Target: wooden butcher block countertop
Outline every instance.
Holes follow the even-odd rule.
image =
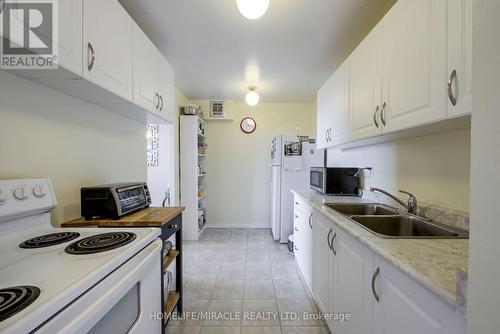
[[[60,227],[86,227],[90,226],[103,227],[159,227],[167,223],[180,214],[185,210],[185,207],[149,207],[122,217],[117,220],[107,218],[105,219],[92,219],[91,221],[87,221],[83,218],[81,218],[63,223]]]

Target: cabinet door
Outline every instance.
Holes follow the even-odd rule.
[[[85,0],[84,5],[84,36],[83,40],[84,56],[85,61],[84,66],[84,78],[97,85],[129,101],[133,100],[132,94],[133,88],[132,80],[133,32],[133,21],[117,0]],[[101,101],[105,103],[109,101]]]
[[[348,58],[336,71],[333,76],[332,82],[331,101],[331,114],[332,116],[329,120],[329,127],[331,127],[331,141],[330,145],[339,145],[345,143],[349,140],[349,81],[350,59]]]
[[[160,75],[159,82],[160,80],[159,88],[160,102],[160,106],[159,110],[163,118],[167,120],[171,123],[175,123],[175,116],[176,112],[175,107],[175,75],[173,67],[169,63],[161,54],[159,54],[160,60]]]
[[[331,92],[330,88],[331,84],[331,78],[329,78],[319,90],[317,94],[317,124],[316,141],[317,149],[323,149],[328,147],[329,145],[327,138],[328,118],[330,117],[329,113],[331,112],[330,107],[330,100]]]
[[[334,310],[336,313],[346,312],[350,313],[352,320],[342,322],[338,321],[334,322],[334,333],[348,334],[371,333],[373,304],[370,286],[373,264],[373,256],[371,252],[365,248],[357,241],[353,239],[346,234],[338,230],[337,235],[333,242],[333,248],[336,254],[334,262],[334,274],[332,295]]]
[[[402,333],[409,334],[460,334],[465,333],[465,320],[455,313],[454,308],[446,304],[416,282],[412,280],[382,259],[376,258],[375,265],[380,270],[375,282],[375,290],[379,298],[379,302],[374,301],[374,334],[398,334]]]
[[[145,109],[152,111],[156,111],[159,110],[160,103],[159,90],[159,72],[160,60],[158,52],[154,45],[140,28],[134,23],[133,26],[133,61],[134,103]]]
[[[382,128],[384,133],[405,129],[447,118],[445,102],[446,54],[446,0],[399,0],[382,20],[383,36],[383,58],[384,62],[383,89],[383,99],[385,106],[382,111],[382,122],[387,124]]]
[[[474,0],[448,0],[448,72],[449,88],[447,92],[448,116],[453,117],[469,114],[472,112],[472,9],[474,4]]]
[[[319,214],[316,214],[314,219],[313,238],[314,252],[313,256],[314,260],[314,275],[313,293],[317,304],[322,312],[327,313],[332,313],[331,304],[329,298],[331,290],[333,286],[333,277],[330,276],[330,265],[333,265],[333,253],[329,244],[334,232],[334,223]]]
[[[307,208],[303,210],[300,210],[295,218],[299,222],[297,224],[299,231],[295,231],[295,235],[299,234],[295,242],[296,260],[303,276],[310,289],[312,290],[313,272],[313,238],[312,219],[313,217],[312,208]]]
[[[83,65],[82,44],[83,14],[83,7],[82,0],[67,0],[58,2],[59,32],[58,31],[59,58],[58,65],[80,77],[82,76]]]
[[[379,115],[381,103],[381,83],[382,77],[380,52],[381,48],[381,28],[379,23],[367,36],[353,52],[350,57],[350,101],[349,105],[350,111],[350,136],[352,140],[367,138],[381,134],[381,123]]]

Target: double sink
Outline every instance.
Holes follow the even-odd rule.
[[[362,227],[382,238],[417,239],[468,239],[469,235],[468,232],[438,223],[429,219],[410,214],[394,208],[380,204],[372,203],[325,203],[324,205],[340,213]]]

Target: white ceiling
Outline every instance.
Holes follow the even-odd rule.
[[[263,102],[308,102],[314,100],[317,90],[335,69],[346,57],[392,5],[397,0],[271,0],[267,13],[258,20],[248,20],[239,13],[235,0],[119,0],[122,4],[175,68],[176,74],[176,86],[190,99],[221,99],[242,101],[248,86],[256,86]]]

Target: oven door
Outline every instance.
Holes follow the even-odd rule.
[[[152,243],[64,309],[57,314],[39,329],[35,333],[51,334],[56,333],[71,334],[75,333],[108,334],[119,334],[132,333],[136,334],[149,333],[161,333],[162,322],[161,315],[161,288],[160,258],[162,242],[158,239]]]
[[[310,173],[310,188],[319,192],[324,193],[325,189],[324,188],[325,184],[324,180],[325,176],[323,168],[311,168]]]

